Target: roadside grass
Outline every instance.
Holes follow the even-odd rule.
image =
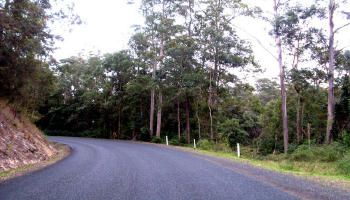
[[[26,171],[27,170],[35,165],[36,164],[31,164],[33,165],[27,165],[13,169],[6,171],[0,173],[0,177],[1,179],[5,179],[11,176],[11,175],[18,174],[20,172]]]
[[[321,157],[326,155],[320,153],[319,151],[326,151],[321,147],[315,147],[314,154],[310,153],[310,150],[305,150],[301,153],[296,152],[289,154],[277,154],[275,155],[271,154],[264,156],[254,154],[252,149],[249,147],[241,147],[241,156],[239,159],[236,152],[225,147],[218,150],[214,148],[207,148],[203,149],[200,147],[193,150],[193,146],[185,145],[183,146],[177,147],[185,150],[232,160],[243,163],[250,164],[253,166],[271,170],[305,177],[309,179],[317,180],[323,182],[328,182],[331,180],[344,182],[350,188],[350,152],[348,151],[341,156],[333,158],[332,156],[328,157],[328,160]],[[306,158],[298,154],[306,153]]]

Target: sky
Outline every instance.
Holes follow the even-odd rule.
[[[55,28],[54,32],[57,33],[63,37],[63,42],[57,42],[56,47],[58,48],[54,54],[55,58],[60,59],[72,56],[75,56],[82,52],[86,54],[90,52],[96,53],[101,52],[100,54],[116,52],[116,51],[128,48],[128,41],[133,32],[132,25],[141,24],[143,23],[143,19],[140,13],[137,5],[128,5],[126,0],[74,0],[75,7],[74,10],[79,15],[83,22],[83,24],[74,26],[70,32],[65,27]]]
[[[128,48],[128,43],[129,39],[134,32],[133,25],[142,25],[144,20],[139,10],[139,2],[132,5],[127,4],[127,0],[74,0],[75,8],[75,12],[83,19],[83,24],[74,27],[69,31],[64,27],[58,27],[54,28],[54,32],[62,36],[64,40],[56,43],[57,50],[53,53],[56,59],[61,59],[73,56],[78,56],[81,52],[85,55],[91,54],[98,54],[102,55],[106,53],[111,53]],[[270,29],[269,24],[252,19],[240,18],[234,21],[235,26],[240,27],[236,30],[242,39],[250,40],[256,58],[262,67],[264,73],[254,74],[250,77],[244,76],[249,82],[261,78],[273,78],[278,76],[279,70],[277,63],[271,55],[262,48],[260,44],[253,38],[249,34],[260,40],[263,45],[273,53],[277,52],[275,47],[273,38],[268,33]],[[342,30],[337,37],[336,45],[341,48],[350,49],[350,27]],[[272,0],[246,0],[250,4],[261,7],[264,11],[272,13]],[[327,28],[327,20],[325,23],[319,25]],[[336,27],[340,26],[345,22],[341,21]]]

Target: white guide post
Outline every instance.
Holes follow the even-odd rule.
[[[168,136],[166,136],[166,144],[168,147]]]
[[[196,140],[194,138],[194,149],[196,149]]]
[[[240,157],[240,145],[241,144],[237,143],[237,156]]]

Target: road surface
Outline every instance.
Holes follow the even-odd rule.
[[[278,183],[270,176],[277,176],[281,182],[285,181],[284,175],[280,178],[272,171],[273,175],[266,174],[261,178],[261,173],[269,173],[235,163],[174,149],[155,145],[107,140],[60,137],[50,137],[50,140],[69,145],[73,150],[71,155],[58,163],[38,171],[6,182],[0,185],[0,200],[34,200],[38,199],[51,200],[79,199],[84,200],[143,199],[147,200],[190,199],[204,200],[209,199],[218,200],[222,199],[239,200],[290,200],[303,199],[308,191],[299,191]],[[251,174],[248,170],[257,170],[258,175]],[[309,200],[316,191],[309,191]],[[338,196],[333,199],[342,199],[346,196]],[[293,180],[295,185],[298,180]]]

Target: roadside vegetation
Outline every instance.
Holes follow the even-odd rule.
[[[48,135],[55,135],[133,140],[163,143],[165,136],[169,136],[169,143],[173,145],[190,144],[196,139],[199,149],[226,156],[232,156],[238,142],[242,145],[242,157],[254,163],[282,170],[349,178],[350,170],[350,54],[349,47],[341,48],[334,44],[338,41],[338,33],[348,28],[350,15],[347,10],[342,10],[347,4],[333,0],[316,1],[305,4],[300,1],[281,1],[271,0],[271,8],[274,12],[265,12],[259,8],[244,1],[216,0],[195,1],[141,0],[141,9],[144,16],[144,25],[136,26],[134,34],[130,37],[129,48],[121,51],[104,55],[89,55],[73,56],[59,61],[49,60],[56,36],[51,35],[47,23],[57,15],[50,14],[51,6],[48,1],[27,0],[21,1],[0,1],[1,12],[0,73],[0,97],[15,105],[15,112],[23,112]],[[276,43],[277,51],[264,48],[276,62],[276,66],[264,66],[280,69],[280,76],[275,78],[257,78],[255,82],[248,81],[247,77],[262,74],[263,68],[255,58],[251,42],[239,36],[236,21],[247,18],[271,25],[269,33]],[[61,17],[77,19],[74,15],[65,15]],[[320,28],[318,24],[330,24]]]
[[[248,163],[255,166],[277,171],[286,172],[302,175],[310,175],[330,178],[338,180],[350,181],[350,154],[349,147],[344,144],[335,142],[328,146],[325,146],[317,144],[307,145],[309,144],[303,144],[293,150],[290,150],[287,155],[282,153],[274,154],[262,154],[255,146],[241,146],[240,151],[240,158],[238,158],[236,149],[232,149],[226,144],[216,144],[207,140],[201,140],[197,145],[195,152],[197,152],[242,162]],[[177,141],[175,143],[172,139],[170,145],[183,147],[186,149],[193,149],[193,145],[182,144]]]

